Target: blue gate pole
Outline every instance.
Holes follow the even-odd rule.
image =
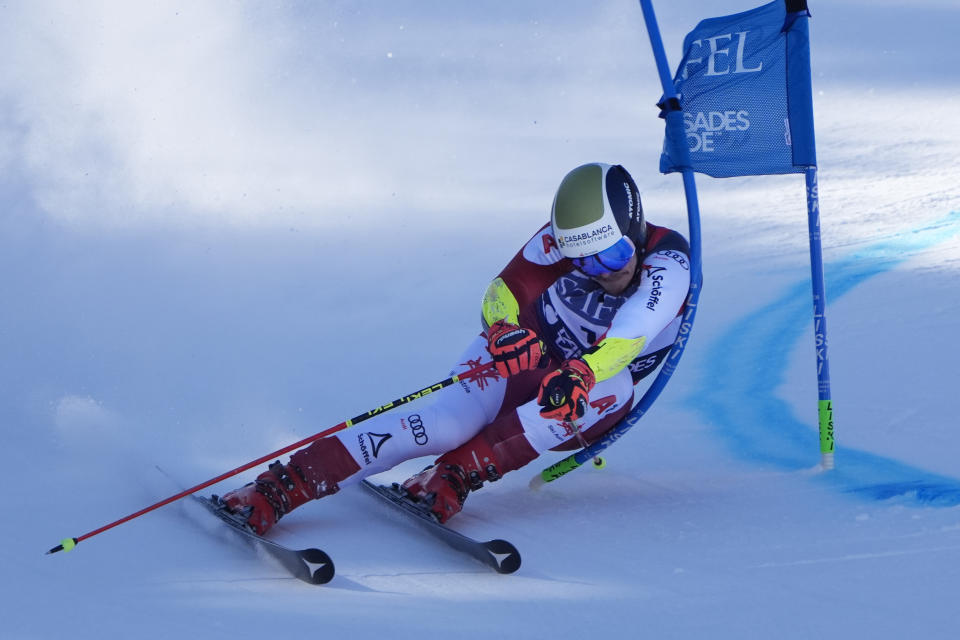
[[[530,485],[534,488],[558,478],[592,460],[598,462],[599,453],[611,445],[640,420],[660,394],[675,370],[689,338],[696,312],[702,283],[701,264],[701,236],[699,211],[694,174],[690,164],[689,150],[687,146],[682,113],[653,9],[651,0],[639,0],[644,16],[663,91],[666,127],[674,133],[668,138],[679,142],[670,149],[671,156],[678,160],[677,164],[681,167],[688,214],[691,280],[686,303],[678,335],[657,376],[645,393],[629,413],[614,427],[593,444],[546,468],[531,480]]]
[[[819,436],[822,468],[826,470],[834,469],[834,430],[829,368],[828,347],[825,311],[826,304],[821,242],[817,166],[807,168],[805,172],[813,298],[813,312],[815,343],[817,360]]]

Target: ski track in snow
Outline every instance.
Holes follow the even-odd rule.
[[[690,394],[690,404],[717,428],[717,433],[736,455],[756,463],[788,471],[814,469],[818,463],[817,435],[807,424],[797,419],[786,402],[776,397],[774,391],[781,384],[791,350],[798,341],[807,339],[811,304],[811,288],[808,278],[787,288],[783,294],[733,325],[710,346],[702,384]],[[835,488],[867,499],[884,500],[900,497],[908,504],[947,507],[960,504],[960,480],[931,472],[880,455],[842,446],[842,421],[838,426],[836,453],[837,468],[828,473],[815,474],[816,479]],[[845,259],[825,264],[828,340],[830,323],[829,305],[870,278],[891,271],[910,258],[960,233],[960,212],[954,211],[944,218],[909,232],[885,238]],[[750,353],[759,354],[756,359],[743,356]],[[724,385],[716,385],[715,380],[724,380]]]

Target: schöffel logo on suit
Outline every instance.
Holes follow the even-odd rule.
[[[361,452],[365,462],[368,465],[372,463],[372,458],[377,458],[380,450],[385,442],[391,438],[393,434],[380,434],[369,432],[358,434],[358,441]]]
[[[651,288],[646,306],[646,308],[655,312],[657,304],[661,301],[663,276],[660,272],[665,271],[665,267],[657,267],[646,264],[642,264],[645,278],[649,280],[651,284]]]
[[[412,414],[408,416],[407,420],[401,419],[401,424],[404,429],[409,429],[413,435],[415,443],[420,446],[423,446],[427,444],[429,440],[424,427],[421,416],[418,414]]]

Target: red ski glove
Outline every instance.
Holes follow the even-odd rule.
[[[540,413],[544,418],[565,421],[573,421],[583,417],[586,411],[590,391],[595,384],[595,375],[586,363],[578,359],[565,361],[561,368],[547,375],[541,382],[537,403],[542,406]]]
[[[549,359],[545,346],[534,331],[501,320],[494,323],[488,330],[488,350],[493,358],[498,373],[503,379],[522,371],[536,369]]]

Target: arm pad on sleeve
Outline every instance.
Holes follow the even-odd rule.
[[[502,278],[498,277],[490,283],[484,295],[482,306],[482,315],[485,327],[488,328],[496,322],[502,320],[512,324],[519,324],[519,303]]]

